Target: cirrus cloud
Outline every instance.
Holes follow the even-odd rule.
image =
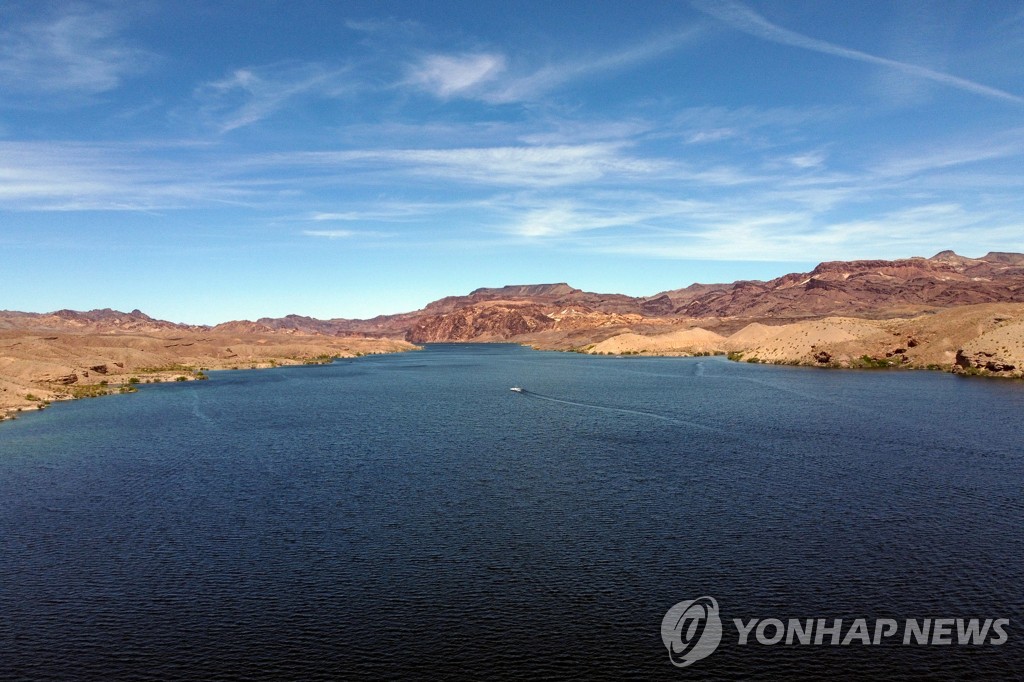
[[[68,4],[62,13],[40,20],[25,22],[10,21],[0,32],[0,83],[9,91],[22,95],[51,98],[57,96],[66,99],[100,94],[116,89],[129,77],[145,71],[158,59],[155,54],[133,45],[121,36],[127,22],[125,16],[109,11],[97,10],[84,5]]]
[[[745,5],[731,0],[693,0],[693,5],[698,9],[720,20],[737,30],[768,41],[892,69],[907,75],[928,80],[982,96],[1024,105],[1024,97],[947,73],[892,59],[881,57],[807,36],[772,23]]]
[[[464,94],[493,79],[505,69],[505,59],[501,55],[489,53],[472,53],[457,55],[448,55],[436,54],[428,56],[410,70],[407,82],[415,85],[441,98],[446,98],[456,95]]]

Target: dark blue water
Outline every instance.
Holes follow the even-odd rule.
[[[603,358],[480,345],[432,346],[421,352],[337,362],[329,366],[212,373],[210,382],[145,386],[138,394],[63,404],[0,426],[0,679],[471,678],[665,679],[702,678],[1012,678],[1024,672],[1024,505],[1024,384],[960,379],[937,373],[839,372],[730,363],[721,359]],[[1010,618],[1004,645],[738,646],[731,618]],[[660,632],[662,617],[673,603],[710,594],[720,603],[726,633],[718,651],[684,671],[671,666]]]

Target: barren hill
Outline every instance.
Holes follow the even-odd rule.
[[[772,325],[753,322],[727,337],[696,327],[678,331],[642,334],[627,331],[576,349],[584,353],[622,355],[669,355],[730,354],[733,359],[757,363],[870,369],[893,368],[950,370],[956,373],[1014,377],[1024,376],[1024,303],[998,303],[962,306],[907,318],[871,319],[836,316]]]
[[[794,273],[766,282],[737,282],[726,290],[710,292],[693,300],[675,312],[691,317],[770,317],[788,319],[839,314],[878,317],[889,317],[916,313],[956,306],[996,302],[1024,302],[1024,254],[990,254],[980,259],[963,258],[948,250],[929,259],[914,258],[891,261],[877,260],[822,263],[809,273]]]
[[[732,324],[728,320],[759,320],[776,323],[841,315],[882,319],[909,316],[956,306],[1003,302],[1024,302],[1024,254],[992,252],[980,258],[967,258],[946,250],[933,257],[822,263],[810,272],[788,274],[769,281],[739,281],[729,284],[696,284],[643,297],[587,292],[562,283],[479,288],[467,295],[445,297],[412,312],[363,320],[318,320],[296,316],[257,320],[261,324],[274,329],[291,329],[309,333],[379,335],[416,342],[494,340],[532,341],[528,337],[540,335],[549,341],[561,330],[580,341],[580,330],[589,326],[602,338],[609,327],[636,324],[668,325],[687,319],[709,320],[717,332]],[[565,321],[568,316],[575,316],[571,323]]]
[[[479,289],[465,296],[448,296],[410,314],[377,319],[376,333],[404,334],[411,341],[529,340],[531,335],[543,335],[549,342],[553,332],[566,327],[558,318],[567,310],[589,316],[572,327],[578,341],[580,327],[590,325],[600,337],[609,326],[624,324],[669,324],[688,319],[711,320],[714,327],[730,324],[722,320],[761,320],[776,323],[838,315],[878,318],[904,317],[956,306],[1001,302],[1024,302],[1024,254],[991,253],[979,258],[966,258],[946,250],[933,257],[822,263],[810,272],[788,274],[769,281],[739,281],[729,284],[697,284],[644,297],[586,292],[565,284],[521,285]],[[350,324],[348,331],[365,330]]]
[[[103,314],[32,316],[22,319],[16,314],[0,313],[0,320],[38,325],[30,328],[0,328],[0,419],[17,411],[40,408],[51,401],[133,391],[136,383],[203,379],[207,369],[245,369],[280,365],[319,363],[337,358],[414,349],[413,345],[399,340],[353,338],[274,332],[243,325],[215,331],[153,321],[144,323],[145,329],[134,329],[124,316],[139,321],[139,315],[99,311]]]

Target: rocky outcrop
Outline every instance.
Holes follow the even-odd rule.
[[[993,352],[979,351],[972,353],[968,353],[963,349],[958,349],[956,355],[953,368],[953,373],[969,374],[981,371],[991,373],[1008,373],[1013,372],[1017,369],[1016,365],[1001,357]]]
[[[422,319],[407,335],[407,339],[413,343],[446,341],[500,340],[519,335],[544,331],[553,328],[556,322],[542,306],[531,304],[479,304],[475,306],[465,307],[449,313],[431,316]]]
[[[978,260],[985,262],[1011,265],[1024,265],[1024,254],[1019,253],[999,252],[990,252]]]
[[[257,322],[243,321],[231,321],[233,322],[222,323],[213,327],[211,331],[218,333],[249,334],[261,334],[274,332],[274,329],[266,325]],[[289,329],[285,331],[293,331],[295,330]]]
[[[677,312],[693,317],[724,316],[778,318],[812,317],[832,314],[882,317],[911,314],[955,306],[997,302],[1024,302],[1024,255],[998,253],[975,259],[962,257],[951,251],[944,251],[930,259],[914,258],[890,261],[874,260],[822,263],[809,273],[794,273],[766,282],[737,282],[727,289],[710,292],[694,299]]]

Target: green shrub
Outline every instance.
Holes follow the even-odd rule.
[[[89,398],[107,395],[110,394],[105,385],[101,384],[95,385],[76,385],[69,387],[71,396],[73,399]]]
[[[871,369],[883,369],[892,367],[893,363],[887,359],[881,358],[876,358],[866,355],[864,355],[851,364],[855,367]]]
[[[167,365],[143,367],[138,368],[138,372],[143,373],[176,372],[189,372],[193,370],[194,366],[172,363]]]

